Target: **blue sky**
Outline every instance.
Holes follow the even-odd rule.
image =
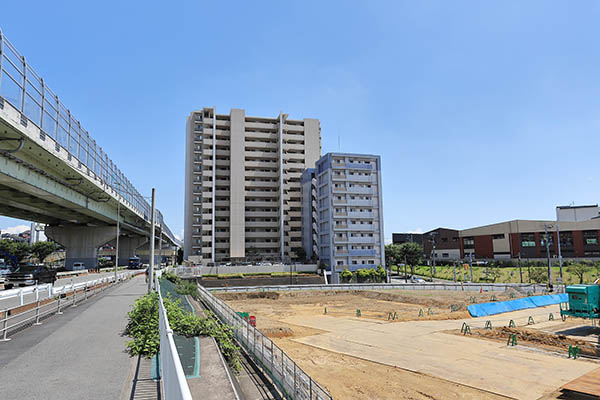
[[[249,115],[277,116],[281,109],[293,118],[313,117],[321,119],[323,152],[338,151],[338,135],[342,151],[374,153],[382,156],[386,239],[394,232],[428,230],[439,226],[463,228],[510,219],[553,219],[556,205],[597,203],[600,196],[600,178],[597,161],[600,142],[600,53],[598,49],[600,3],[593,1],[409,1],[371,2],[329,1],[251,2],[153,1],[53,2],[24,0],[1,5],[0,28],[143,194],[157,187],[157,202],[173,231],[180,234],[183,228],[184,160],[185,117],[194,109],[215,105],[220,112],[243,107]],[[0,230],[21,222],[0,217]]]

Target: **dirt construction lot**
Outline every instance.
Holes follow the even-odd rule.
[[[478,303],[490,300],[491,294],[448,291],[413,291],[383,290],[348,292],[269,292],[217,294],[237,311],[244,311],[256,316],[258,328],[270,337],[308,373],[329,390],[336,399],[496,399],[505,398],[526,399],[549,398],[562,385],[600,366],[596,363],[583,360],[574,361],[547,351],[524,346],[507,347],[505,342],[472,335],[462,336],[454,334],[464,321],[475,327],[482,327],[489,318],[495,327],[506,325],[511,318],[519,325],[525,325],[530,315],[539,321],[551,312],[559,316],[558,305],[530,310],[524,310],[483,318],[470,318],[465,308],[474,295]],[[509,293],[494,294],[498,300],[510,299]],[[558,318],[545,325],[564,323]],[[459,311],[451,312],[451,304],[459,306]],[[390,313],[397,318],[389,321]]]

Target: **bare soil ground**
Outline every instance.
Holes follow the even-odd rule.
[[[344,319],[355,319],[357,308],[361,311],[361,320],[387,321],[390,313],[398,315],[395,321],[460,319],[471,318],[465,308],[475,297],[478,303],[490,301],[492,294],[455,291],[410,291],[391,290],[387,291],[336,291],[225,293],[217,295],[238,311],[248,312],[257,317],[257,328],[270,337],[304,369],[330,391],[336,399],[500,399],[506,397],[425,374],[391,366],[348,355],[330,351],[300,343],[294,339],[326,333],[320,330],[281,321],[290,316],[311,316],[324,314],[327,307],[327,315]],[[493,293],[498,300],[511,298],[509,293]],[[459,306],[459,311],[450,311],[453,304]],[[410,343],[399,342],[398,346],[410,346]],[[420,309],[424,315],[419,317]]]

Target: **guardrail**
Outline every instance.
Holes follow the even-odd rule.
[[[199,293],[203,301],[218,317],[224,323],[230,326],[237,340],[270,377],[287,399],[298,400],[332,400],[333,398],[322,386],[315,381],[275,344],[258,330],[241,317],[231,308],[203,287],[199,285]]]
[[[430,283],[397,283],[375,284],[371,283],[355,284],[326,284],[290,285],[256,286],[238,287],[221,287],[209,288],[210,291],[229,292],[277,291],[321,290],[349,291],[366,290],[389,290],[393,289],[408,290],[436,290],[493,291],[498,292],[505,291],[511,288],[521,291],[536,293],[543,293],[546,289],[546,285],[530,284],[519,284],[465,283],[461,285],[460,283],[445,283],[434,282]],[[554,293],[559,293],[564,292],[564,286],[554,286]]]
[[[114,275],[78,283],[72,283],[68,285],[58,286],[53,286],[51,283],[25,287],[17,289],[9,289],[0,292],[0,307],[2,300],[14,298],[19,298],[19,305],[24,305],[24,296],[30,294],[35,294],[35,300],[42,300],[41,295],[45,293],[47,298],[51,298],[55,295],[64,293],[65,290],[78,290],[95,284],[106,283],[114,281]],[[128,271],[129,272],[123,272],[117,275],[117,279],[120,280],[125,279],[136,273]]]
[[[136,273],[123,273],[118,275],[116,279],[112,276],[75,284],[54,287],[50,284],[42,285],[47,291],[48,295],[45,299],[41,299],[39,295],[40,291],[40,285],[31,288],[28,292],[36,294],[36,300],[27,304],[23,304],[23,291],[28,288],[5,291],[2,295],[4,299],[20,296],[20,303],[17,307],[7,308],[0,311],[0,341],[9,341],[8,332],[13,331],[30,323],[37,325],[41,324],[40,320],[45,317],[51,314],[62,314],[61,310],[67,307],[75,307],[79,302],[84,301],[112,285],[120,283]],[[19,293],[7,293],[8,292],[21,292]]]
[[[162,273],[158,273],[155,280],[155,288],[159,296],[159,320],[160,342],[160,353],[159,357],[160,365],[160,373],[162,381],[165,398],[171,400],[192,400],[191,394],[179,357],[178,352],[173,339],[173,331],[170,327],[166,311],[160,290],[159,278]]]

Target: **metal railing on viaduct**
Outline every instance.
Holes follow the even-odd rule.
[[[62,153],[67,155],[69,161],[75,160],[79,168],[84,170],[89,180],[99,182],[107,193],[135,212],[149,223],[151,216],[151,206],[72,114],[45,82],[33,69],[26,60],[0,31],[0,110],[5,107],[5,101],[21,112],[21,123],[25,128],[30,123],[40,128],[40,140],[53,142],[53,149],[58,154]],[[157,210],[156,215],[157,223],[168,237],[174,239],[173,234],[164,222],[162,214]]]

